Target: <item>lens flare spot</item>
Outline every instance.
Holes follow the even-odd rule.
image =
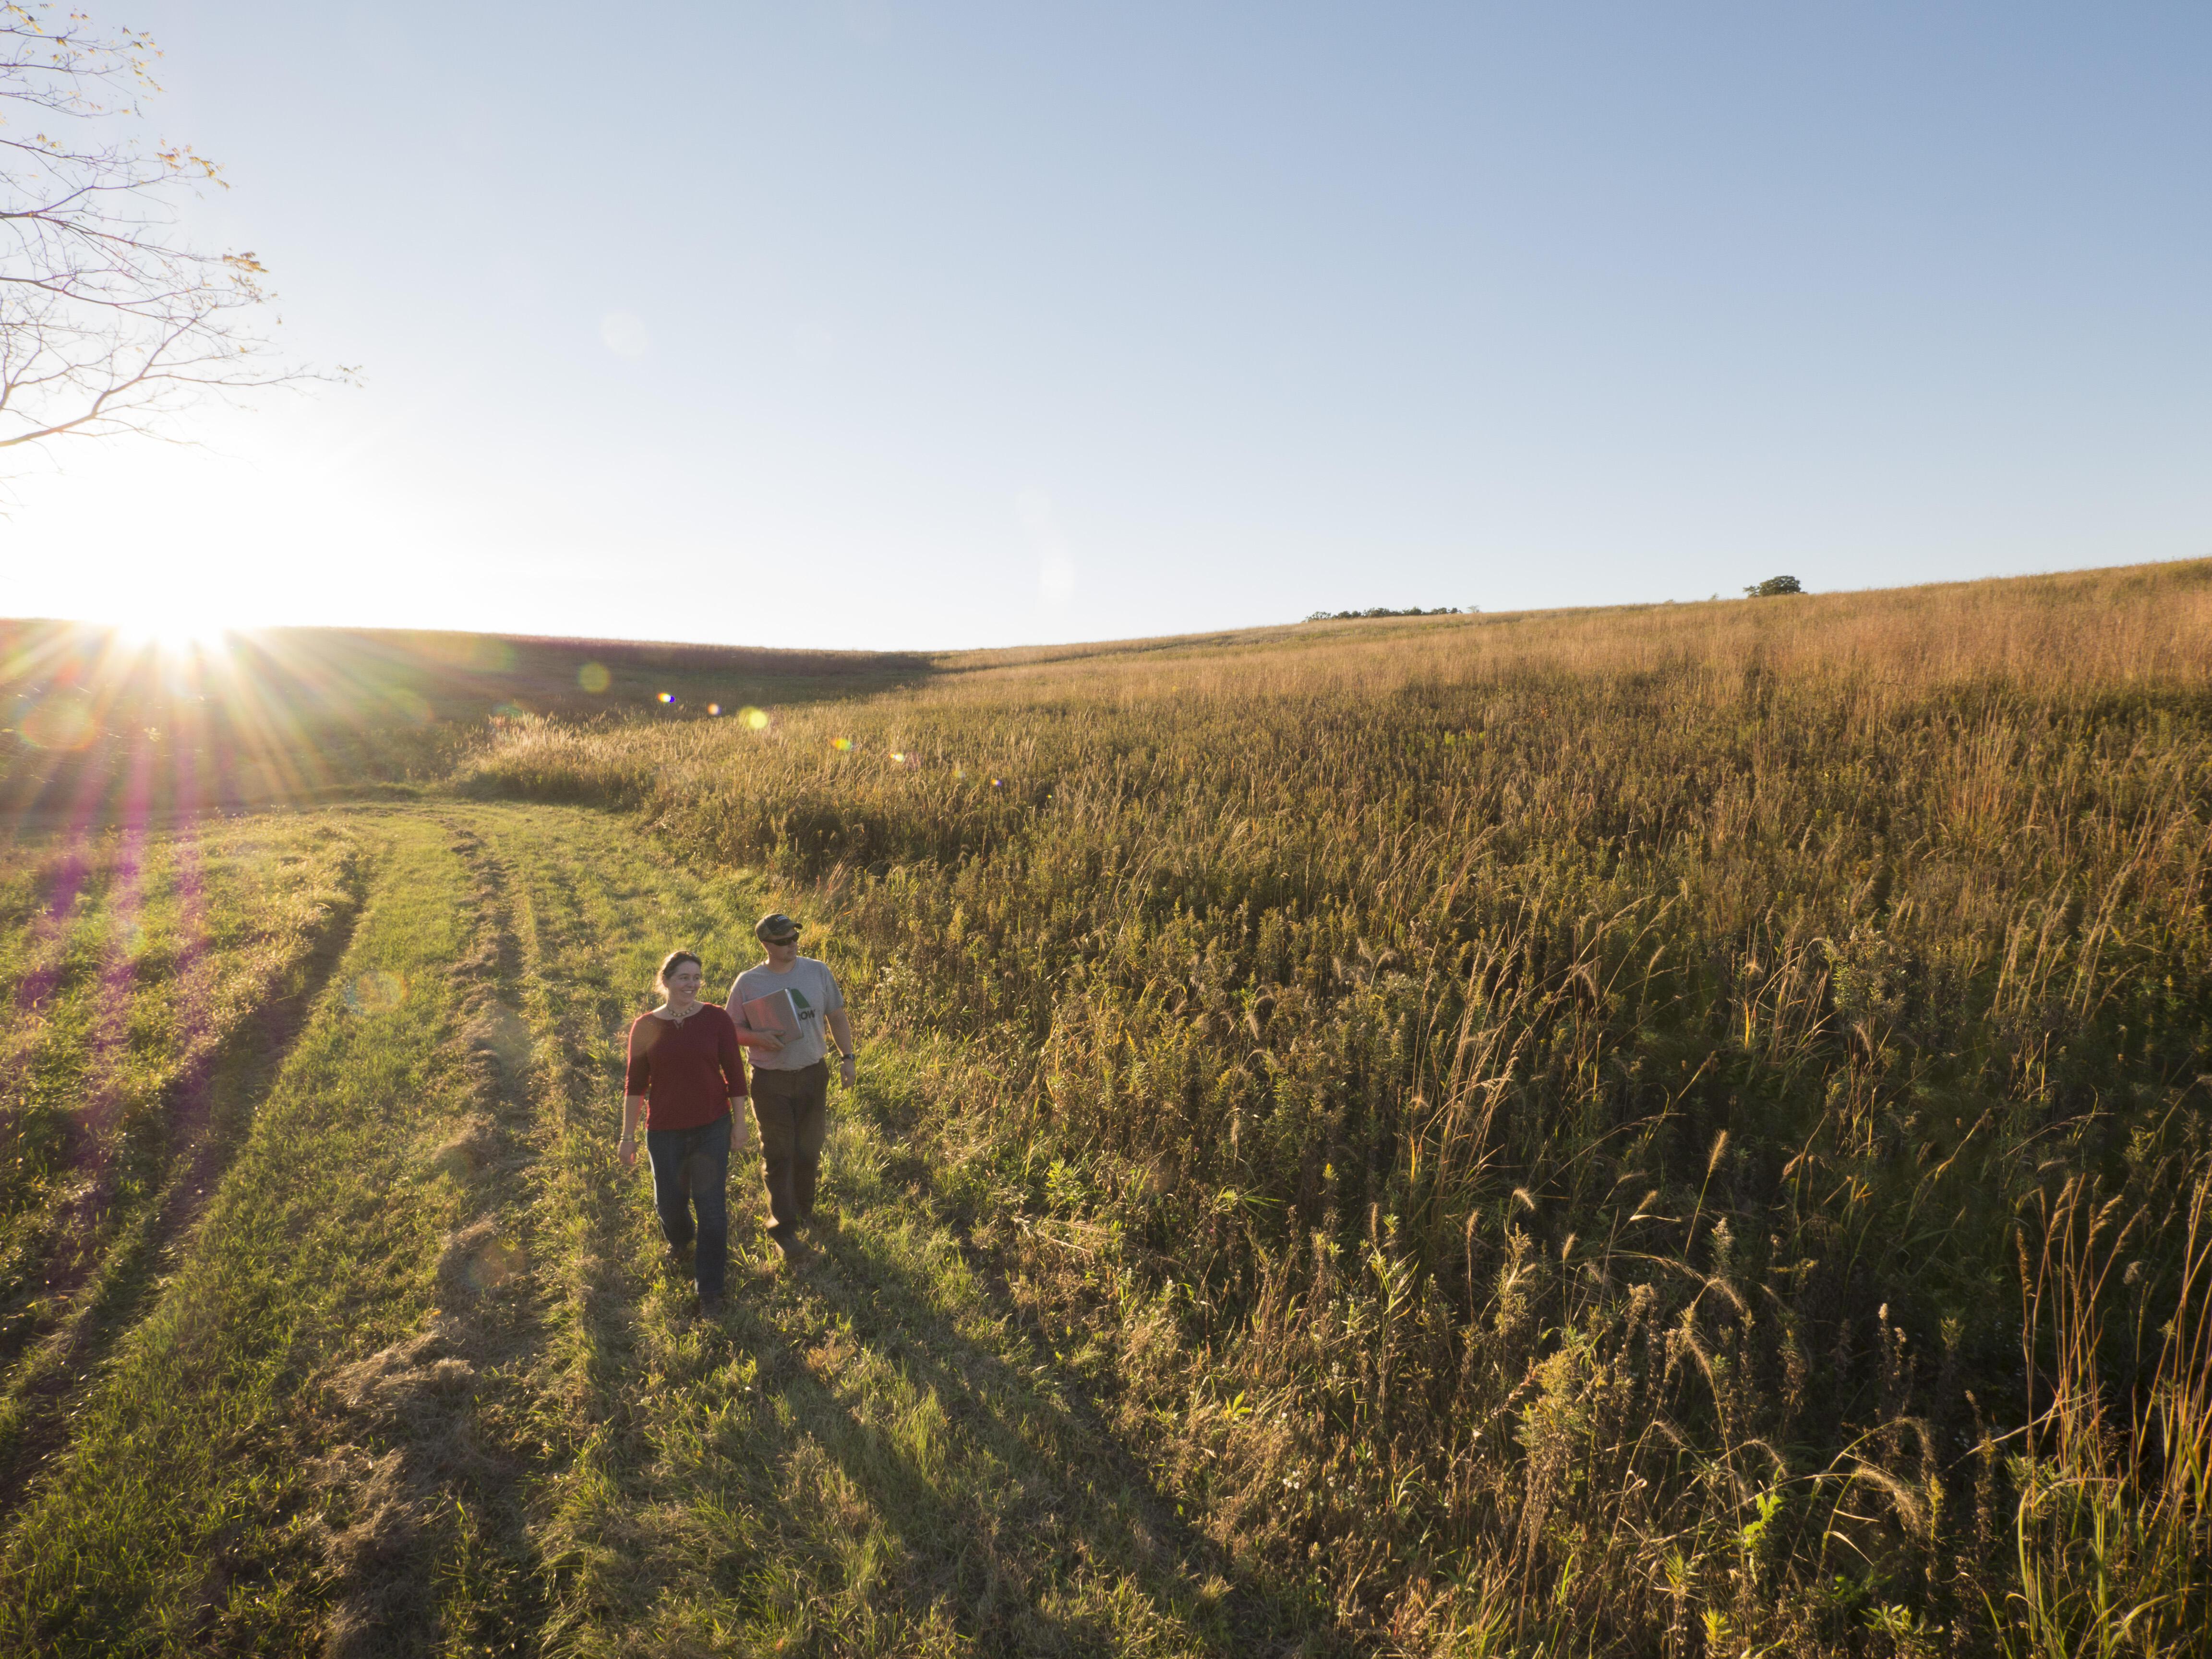
[[[906,764],[908,757],[902,751],[894,751],[889,756],[893,763],[898,765],[902,765]]]
[[[765,730],[770,723],[770,718],[766,710],[755,707],[746,707],[740,710],[738,719],[749,728],[755,731]]]
[[[1002,781],[1000,778],[994,777],[990,780],[991,787],[997,788],[1002,787]]]
[[[76,750],[88,746],[99,734],[90,706],[73,696],[51,697],[35,706],[21,720],[19,729],[24,739],[36,748],[51,750]]]
[[[710,702],[708,706],[708,712],[710,716],[719,716],[721,713],[721,706],[717,702]]]
[[[578,684],[584,691],[596,695],[605,692],[611,683],[611,672],[603,665],[595,662],[586,662],[579,671]]]
[[[472,1286],[479,1291],[495,1291],[507,1285],[520,1273],[525,1264],[525,1255],[520,1246],[505,1240],[490,1240],[467,1261],[466,1274]]]
[[[360,1015],[379,1015],[394,1011],[403,1004],[409,990],[404,977],[398,974],[383,970],[371,970],[358,976],[346,988],[345,1000],[349,1011]]]
[[[854,747],[853,740],[846,737],[839,737],[830,739],[831,748],[839,752],[849,752]]]
[[[964,780],[967,775],[964,764],[956,763],[954,769],[954,775],[957,780]]]
[[[493,1054],[507,1072],[519,1073],[529,1064],[534,1042],[528,1025],[514,1011],[501,1004],[496,1004],[470,1033],[471,1047]]]
[[[673,698],[672,692],[662,691],[657,694],[657,700],[662,704],[665,705],[672,703]]]

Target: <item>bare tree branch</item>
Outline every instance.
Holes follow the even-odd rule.
[[[80,14],[0,0],[0,451],[64,436],[161,432],[173,415],[196,400],[323,377],[283,357],[252,325],[269,299],[263,267],[252,252],[204,253],[184,244],[177,228],[184,199],[205,187],[228,188],[217,167],[186,145],[141,146],[142,99],[160,90],[150,72],[159,51],[143,32],[97,30]]]

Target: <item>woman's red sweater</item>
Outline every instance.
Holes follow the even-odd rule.
[[[705,1003],[679,1023],[645,1012],[634,1022],[629,1035],[626,1094],[647,1100],[645,1127],[651,1130],[690,1129],[711,1124],[729,1112],[729,1101],[749,1092],[738,1030],[725,1010],[715,1004]]]

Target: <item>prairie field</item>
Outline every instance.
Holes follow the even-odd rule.
[[[750,682],[761,718],[583,717],[558,706],[418,731],[404,792],[341,799],[342,775],[245,816],[86,810],[26,823],[0,874],[0,1644],[22,1653],[1338,1653],[1559,1656],[2203,1654],[2212,1592],[2212,562],[1890,592],[1556,613],[1341,621],[1182,639],[899,659],[860,691]],[[726,983],[767,908],[796,915],[851,994],[864,1057],[858,1095],[833,1097],[832,1231],[781,1267],[741,1201],[732,1311],[699,1322],[663,1267],[645,1188],[613,1162],[622,1035],[663,951],[686,945]]]

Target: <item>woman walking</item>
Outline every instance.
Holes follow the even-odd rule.
[[[665,957],[655,979],[665,1003],[638,1017],[629,1030],[623,1121],[617,1157],[626,1170],[636,1163],[636,1131],[642,1120],[661,1231],[676,1258],[693,1246],[695,1280],[702,1315],[713,1316],[722,1305],[727,1256],[727,1170],[733,1133],[741,1148],[745,1134],[738,1109],[748,1093],[741,1043],[773,1051],[782,1046],[773,1034],[740,1031],[723,1008],[698,1000],[703,969],[697,955],[680,950]]]

